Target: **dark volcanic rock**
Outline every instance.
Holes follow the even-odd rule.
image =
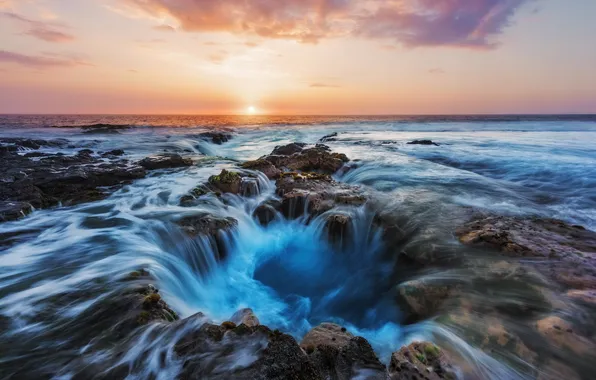
[[[26,202],[0,201],[0,221],[9,221],[18,219],[25,216],[31,212],[32,212],[32,206],[30,203]]]
[[[326,142],[333,141],[337,140],[334,138],[338,136],[338,133],[336,132],[333,133],[329,134],[325,136],[318,140],[322,143]]]
[[[257,218],[261,225],[267,225],[276,218],[277,213],[280,208],[282,203],[276,200],[270,200],[261,204],[257,207],[253,213],[253,217]]]
[[[244,309],[240,310],[233,315],[230,321],[238,325],[244,324],[249,327],[254,327],[260,324],[259,320],[255,314],[254,314],[253,310],[249,308]]]
[[[224,132],[207,132],[199,134],[199,138],[213,142],[214,144],[221,145],[226,142],[227,142],[232,138],[232,134]]]
[[[138,164],[148,170],[154,170],[171,168],[186,167],[192,166],[194,164],[190,158],[184,158],[177,154],[163,154],[160,155],[148,157],[140,161]]]
[[[116,157],[124,155],[126,153],[122,150],[120,149],[117,149],[102,153],[102,157]]]
[[[320,173],[332,174],[338,171],[349,160],[345,154],[337,153],[330,153],[327,146],[320,144],[311,148],[304,148],[305,145],[296,143],[285,146],[276,148],[272,154],[263,158],[271,163],[279,169],[293,171],[321,172]]]
[[[219,326],[206,323],[193,333],[186,336],[175,346],[175,351],[182,362],[182,372],[179,376],[180,379],[271,379],[322,380],[323,378],[292,337],[277,331],[273,331],[264,326],[249,327],[243,324],[238,326],[227,322]],[[242,354],[245,359],[239,364],[235,358]],[[248,352],[256,354],[252,357],[245,357]]]
[[[283,172],[272,164],[272,163],[265,159],[260,159],[252,161],[247,161],[240,166],[245,169],[255,170],[260,171],[266,175],[270,179],[274,179],[278,177]]]
[[[392,380],[411,379],[418,379],[439,380],[443,379],[456,380],[457,376],[453,368],[449,363],[447,358],[442,350],[438,347],[431,343],[425,342],[416,342],[406,347],[403,347],[398,351],[392,354],[389,370]]]
[[[108,195],[110,190],[145,176],[145,169],[139,166],[133,165],[124,160],[105,162],[93,156],[93,152],[89,150],[83,150],[74,156],[66,156],[62,154],[49,154],[32,161],[29,157],[22,157],[14,151],[6,151],[0,155],[0,201],[18,203],[22,202],[27,203],[36,208],[47,208],[61,203],[66,205],[102,199]],[[34,144],[65,144],[61,141],[45,143],[37,139]]]
[[[439,144],[434,142],[430,140],[416,140],[406,143],[409,145],[429,145],[440,146]]]
[[[293,154],[298,153],[303,151],[303,148],[308,144],[302,143],[290,143],[290,144],[283,146],[279,146],[275,148],[274,149],[271,154],[271,155],[275,155],[288,156]]]

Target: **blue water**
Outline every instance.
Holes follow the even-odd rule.
[[[229,195],[189,209],[178,206],[179,198],[220,170],[269,153],[275,146],[293,142],[316,143],[321,137],[337,131],[338,137],[326,145],[351,157],[351,170],[336,176],[336,180],[359,186],[378,195],[387,208],[409,219],[420,232],[415,240],[421,244],[453,244],[452,231],[462,211],[555,217],[596,231],[596,120],[591,117],[502,119],[412,118],[260,118],[247,122],[242,118],[103,116],[10,116],[0,117],[0,137],[67,138],[77,147],[60,151],[73,154],[84,146],[97,151],[124,149],[128,158],[137,159],[166,150],[194,158],[196,165],[183,171],[157,172],[122,189],[103,201],[66,208],[36,211],[21,221],[0,224],[0,234],[16,235],[0,250],[0,313],[14,321],[9,333],[28,341],[73,320],[102,296],[78,299],[40,321],[36,317],[47,309],[46,299],[52,295],[97,288],[91,279],[102,277],[114,281],[143,266],[156,277],[156,285],[170,306],[184,318],[201,311],[211,320],[222,323],[241,308],[251,307],[262,323],[289,333],[298,339],[319,322],[334,321],[367,338],[385,362],[394,350],[414,339],[432,339],[441,329],[430,322],[402,327],[402,313],[393,301],[392,290],[397,285],[391,275],[396,264],[379,255],[383,248],[366,207],[342,210],[353,215],[353,235],[343,249],[331,246],[323,235],[323,216],[307,225],[304,220],[287,221],[280,219],[263,228],[250,215],[261,202],[274,196],[274,184],[260,175],[261,193],[252,199]],[[201,211],[237,218],[239,227],[227,237],[229,257],[221,263],[206,239],[189,239],[171,221]],[[442,339],[451,339],[469,360],[474,361],[485,378],[524,377],[445,331]],[[77,128],[48,128],[52,126],[86,125],[100,122],[136,125],[113,135],[87,135]],[[208,127],[223,127],[233,132],[235,138],[221,146],[202,141],[196,136]],[[407,145],[413,139],[431,139],[441,146]]]

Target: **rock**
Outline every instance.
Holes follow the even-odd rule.
[[[578,226],[573,226],[559,220],[552,219],[524,218],[497,216],[493,216],[472,221],[455,231],[459,239],[464,244],[490,247],[498,250],[504,255],[515,257],[539,258],[543,260],[539,265],[534,265],[535,269],[548,278],[567,288],[576,289],[596,289],[596,233]]]
[[[333,133],[326,135],[320,139],[319,138],[319,142],[323,143],[326,142],[333,141],[337,140],[334,138],[338,136],[338,134],[337,132],[333,132]]]
[[[31,204],[27,202],[0,201],[0,221],[9,221],[19,219],[31,213],[33,209]]]
[[[315,173],[284,173],[283,177],[277,181],[277,195],[282,198],[281,212],[288,218],[293,219],[301,216],[306,212],[310,217],[314,217],[341,205],[359,206],[365,203],[368,199],[361,188],[340,183],[334,181],[329,176]]]
[[[208,181],[210,187],[214,188],[224,193],[240,194],[242,189],[242,178],[239,174],[235,172],[231,172],[223,169],[220,174],[215,176],[211,176]]]
[[[106,152],[105,151],[102,155],[102,157],[116,157],[124,155],[126,153],[122,150],[120,149],[116,149]]]
[[[567,296],[575,301],[591,307],[596,307],[596,290],[592,289],[587,290],[571,290],[567,292]]]
[[[221,132],[207,132],[199,134],[199,138],[213,142],[214,144],[221,145],[224,143],[229,141],[232,137],[233,136],[229,133]]]
[[[254,313],[252,309],[248,308],[240,310],[233,315],[230,321],[237,325],[243,324],[249,327],[255,327],[259,325],[259,320]]]
[[[349,238],[351,237],[352,229],[352,219],[350,215],[346,214],[338,213],[327,216],[325,227],[329,241],[340,248],[346,248],[350,242]]]
[[[323,378],[293,338],[276,330],[273,331],[264,326],[249,327],[243,324],[230,328],[206,323],[202,325],[199,329],[184,337],[176,344],[175,351],[181,363],[182,372],[177,377],[182,380],[191,379],[271,379],[322,380]],[[239,363],[238,357],[243,357]]]
[[[335,379],[348,380],[360,376],[367,379],[387,379],[387,372],[385,366],[380,362],[369,343],[363,337],[355,337],[340,326],[329,323],[324,323],[312,329],[305,337],[300,345],[307,353],[310,360],[320,372],[323,379]]]
[[[290,144],[283,146],[279,146],[275,147],[271,154],[272,155],[276,155],[287,156],[295,154],[303,151],[303,148],[308,144],[302,143],[290,143]]]
[[[281,202],[274,200],[270,200],[263,203],[257,207],[253,213],[253,218],[257,219],[261,225],[266,226],[276,218],[278,210],[281,206]]]
[[[14,151],[8,151],[0,156],[0,202],[26,203],[38,209],[50,207],[60,204],[67,205],[102,199],[108,196],[110,192],[136,179],[143,178],[146,173],[144,168],[131,164],[124,160],[106,162],[93,156],[91,151],[83,150],[74,156],[66,156],[62,154],[47,154],[36,160],[21,156]],[[53,145],[64,145],[63,141],[53,142],[34,141],[40,143]],[[24,205],[26,210],[30,209],[28,205]]]
[[[200,214],[198,215],[188,216],[181,219],[176,222],[189,236],[194,237],[201,235],[210,236],[215,236],[218,232],[231,230],[237,225],[237,221],[232,218],[221,218],[213,216],[209,214]]]
[[[321,345],[325,345],[340,348],[349,344],[349,342],[354,336],[343,327],[332,323],[323,323],[309,331],[305,336],[299,345],[307,352]]]
[[[255,170],[260,171],[266,175],[270,179],[274,179],[278,177],[283,172],[277,168],[270,162],[265,159],[260,159],[253,161],[247,161],[240,166],[245,169]]]
[[[429,145],[440,146],[439,144],[434,142],[430,140],[416,140],[406,143],[409,145]]]
[[[389,373],[392,379],[398,380],[405,379],[419,379],[438,380],[443,379],[456,380],[457,376],[453,368],[449,363],[445,353],[438,347],[432,343],[424,342],[415,342],[406,347],[402,347],[399,351],[393,353],[391,359],[389,367]]]
[[[399,285],[398,290],[399,298],[397,303],[406,306],[403,310],[409,314],[406,320],[420,320],[437,315],[443,304],[451,295],[453,291],[453,285],[445,284],[437,280],[434,281],[421,279],[407,281]]]
[[[593,342],[578,334],[571,323],[557,316],[551,315],[536,322],[536,329],[541,336],[550,344],[556,348],[569,350],[579,355],[593,354],[596,346]]]
[[[184,158],[177,154],[164,154],[160,155],[148,157],[140,161],[138,164],[148,170],[154,170],[170,168],[186,167],[194,165],[190,158]]]
[[[345,154],[335,153],[330,153],[328,147],[320,144],[316,147],[303,149],[300,145],[294,144],[276,148],[272,155],[263,157],[279,169],[292,171],[313,172],[332,174],[338,171],[349,160]],[[284,153],[289,153],[294,151],[298,151],[290,155],[286,154],[280,155],[279,152]]]

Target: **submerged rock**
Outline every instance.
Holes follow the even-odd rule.
[[[406,143],[409,145],[429,145],[440,146],[439,144],[434,142],[431,140],[416,140]]]
[[[171,168],[186,167],[193,165],[192,159],[188,158],[184,158],[177,154],[161,154],[163,155],[152,156],[145,158],[139,162],[139,165],[143,167],[148,170],[154,170]]]
[[[456,234],[461,242],[465,244],[489,247],[499,250],[503,255],[515,257],[525,257],[547,259],[534,267],[542,274],[567,288],[578,289],[596,289],[596,232],[587,230],[582,227],[570,225],[562,221],[553,219],[525,218],[498,216],[493,216],[472,221],[457,230]]]
[[[222,145],[223,143],[227,142],[232,138],[232,134],[230,133],[215,131],[211,132],[205,132],[198,135],[198,137],[204,140],[207,140],[213,143],[218,145]]]
[[[253,217],[257,219],[261,225],[266,226],[275,219],[280,208],[282,204],[280,201],[274,200],[269,200],[264,202],[257,207],[253,213]]]
[[[405,306],[404,311],[408,313],[408,320],[420,320],[437,315],[443,304],[451,295],[455,288],[451,285],[442,283],[439,281],[432,281],[421,279],[404,282],[398,286],[398,292],[399,296],[398,303]]]
[[[392,380],[411,379],[418,379],[439,380],[444,379],[455,380],[458,378],[451,364],[449,364],[447,357],[441,349],[432,343],[424,342],[415,342],[406,347],[402,347],[400,350],[393,353],[391,359],[389,367],[389,372]]]
[[[319,138],[319,142],[323,143],[326,142],[335,141],[336,139],[334,138],[338,136],[338,134],[337,132],[333,132],[333,133],[323,136],[320,140]]]

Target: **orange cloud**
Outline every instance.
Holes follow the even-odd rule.
[[[255,35],[267,38],[288,39],[306,43],[315,43],[322,39],[343,36],[356,36],[379,39],[390,39],[409,47],[424,46],[456,46],[490,48],[496,46],[495,39],[510,22],[512,17],[520,6],[533,0],[363,0],[359,1],[341,0],[261,0],[257,1],[235,0],[124,0],[136,12],[140,11],[154,18],[174,18],[184,31],[207,32],[226,32]]]

